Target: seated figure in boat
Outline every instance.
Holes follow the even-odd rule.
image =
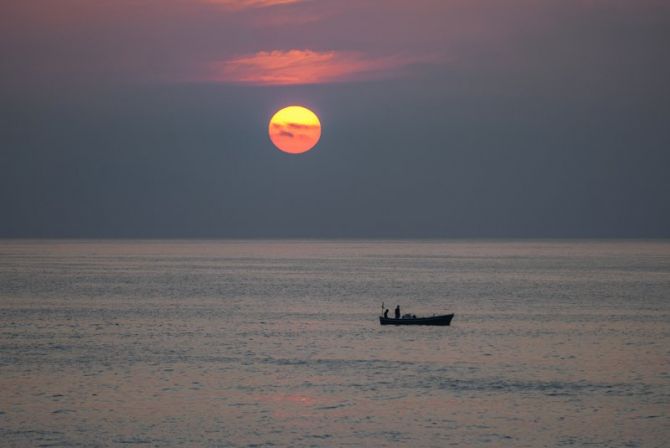
[[[388,315],[389,309],[385,309],[383,316],[384,314],[384,318],[388,318]]]

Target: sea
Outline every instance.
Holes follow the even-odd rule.
[[[0,446],[5,447],[401,447],[670,447],[670,240],[17,240],[0,240]],[[393,311],[398,304],[403,314],[426,315],[456,313],[450,327],[380,326],[378,317],[385,307]]]

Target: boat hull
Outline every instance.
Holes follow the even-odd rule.
[[[452,314],[426,317],[408,318],[402,318],[398,319],[392,318],[386,318],[382,316],[378,317],[381,325],[418,325],[441,326],[449,326],[454,316],[453,312]]]

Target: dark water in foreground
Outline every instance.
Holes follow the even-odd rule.
[[[0,241],[0,438],[2,446],[468,446],[516,447],[563,446],[663,447],[670,441],[670,242],[308,241],[214,241],[46,242]],[[452,327],[380,327],[376,319],[382,302],[418,314],[456,312]]]

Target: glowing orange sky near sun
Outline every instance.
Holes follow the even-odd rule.
[[[310,110],[301,106],[290,106],[280,110],[274,114],[269,123],[269,137],[276,147],[282,151],[293,154],[299,154],[308,151],[314,147],[320,139],[321,133],[321,125],[317,116]]]

